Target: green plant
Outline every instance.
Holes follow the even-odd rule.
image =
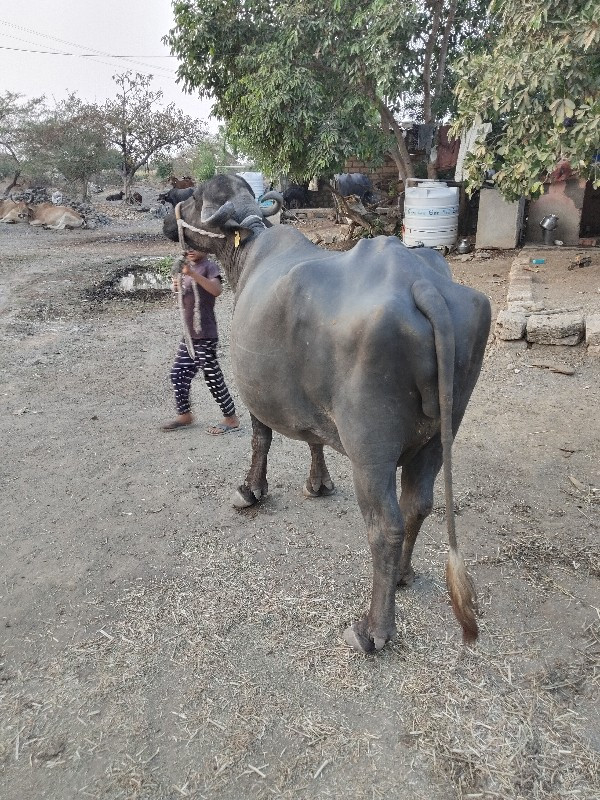
[[[166,256],[154,262],[154,269],[161,277],[165,278],[169,278],[172,273],[172,269],[174,258],[169,256]]]

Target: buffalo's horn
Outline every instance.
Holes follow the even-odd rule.
[[[240,224],[239,222],[239,228],[251,229],[254,225],[259,224],[264,228],[264,223],[262,218],[257,215],[253,214],[244,218]]]
[[[235,210],[234,204],[227,200],[217,211],[210,215],[206,214],[204,208],[202,209],[201,216],[201,222],[205,225],[210,225],[218,227],[223,225],[233,214]]]
[[[281,210],[283,203],[283,196],[278,192],[274,191],[270,191],[260,197],[262,203],[264,200],[273,200],[275,201],[273,205],[265,208],[261,207],[263,217],[268,217],[277,213]]]

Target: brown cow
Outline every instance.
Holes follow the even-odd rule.
[[[83,227],[85,223],[84,218],[72,208],[64,206],[58,206],[51,203],[43,203],[36,205],[29,206],[29,224],[33,226],[43,226],[49,229],[56,230],[70,229]]]
[[[0,200],[0,222],[11,224],[22,222],[28,222],[29,216],[29,209],[26,203],[22,201],[15,201],[11,199]]]
[[[182,189],[196,186],[195,185],[195,181],[190,177],[186,176],[180,179],[179,179],[174,176],[170,176],[168,179],[174,189]]]

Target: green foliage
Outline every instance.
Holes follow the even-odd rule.
[[[214,176],[217,162],[214,152],[211,149],[204,141],[197,146],[195,155],[193,161],[193,174],[197,181],[201,182]]]
[[[161,181],[166,181],[174,172],[173,162],[171,158],[165,155],[160,155],[153,160],[157,176]]]
[[[283,173],[303,178],[340,171],[348,157],[355,155],[368,162],[379,163],[389,151],[403,174],[412,175],[412,168],[400,130],[395,126],[394,115],[406,109],[401,97],[413,100],[421,120],[441,119],[452,106],[451,77],[445,68],[447,53],[463,52],[469,39],[476,38],[478,19],[486,19],[482,0],[463,0],[397,3],[393,0],[337,0],[332,5],[310,0],[245,0],[177,0],[173,4],[176,27],[164,39],[180,59],[179,75],[185,86],[215,100],[213,113],[227,121],[230,140],[242,151],[250,154],[260,169],[269,174]],[[461,24],[452,23],[458,8],[461,13]]]
[[[595,159],[600,150],[600,26],[597,0],[535,0],[525,5],[515,0],[494,0],[491,7],[502,23],[502,31],[485,52],[461,59],[456,67],[459,78],[457,83],[458,117],[454,129],[458,132],[482,121],[492,122],[492,133],[464,163],[468,190],[479,188],[486,169],[496,169],[495,184],[508,200],[521,196],[534,197],[543,192],[543,181],[561,160],[566,160],[577,174],[600,185],[600,164]]]
[[[116,99],[107,101],[104,107],[105,119],[111,143],[121,153],[121,168],[124,184],[124,191],[128,195],[129,186],[137,170],[158,154],[168,152],[173,148],[194,141],[203,134],[203,124],[184,114],[172,103],[165,107],[161,107],[162,91],[151,91],[152,76],[129,72],[112,76],[118,88]]]
[[[81,183],[84,198],[87,193],[87,185],[92,175],[111,165],[111,154],[108,148],[107,134],[101,109],[97,105],[85,103],[72,94],[65,100],[58,103],[40,119],[29,124],[23,146],[24,150],[27,155],[28,169],[43,175],[47,175],[50,180],[58,171],[68,182]]]
[[[153,261],[153,269],[163,278],[168,279],[171,277],[174,258],[167,256]]]
[[[11,175],[16,178],[26,166],[26,154],[24,145],[27,139],[27,133],[28,127],[36,122],[45,111],[44,98],[40,97],[24,100],[20,94],[6,91],[0,94],[0,158],[3,175]]]

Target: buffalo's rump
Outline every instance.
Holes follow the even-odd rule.
[[[400,461],[404,452],[431,437],[439,428],[439,419],[431,417],[431,407],[437,408],[437,359],[431,323],[416,307],[410,286],[418,279],[428,279],[445,298],[455,329],[456,348],[454,391],[459,406],[465,405],[476,379],[489,327],[489,302],[479,292],[452,282],[447,264],[440,254],[432,250],[411,251],[391,236],[361,241],[350,251],[332,254],[319,249],[294,230],[279,236],[276,229],[259,237],[264,244],[270,235],[278,240],[270,255],[250,262],[250,272],[237,299],[232,326],[232,361],[237,385],[247,407],[266,425],[292,438],[324,442],[345,452],[343,426],[361,424],[371,434],[393,441]],[[424,399],[429,415],[423,412]]]

